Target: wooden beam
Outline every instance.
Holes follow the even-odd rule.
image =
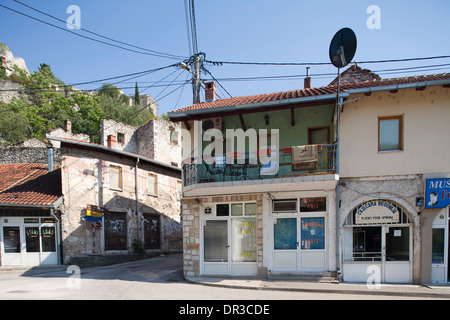
[[[187,130],[190,131],[191,127],[188,121],[189,120],[183,120],[183,122]]]
[[[242,113],[240,113],[238,114],[242,129],[245,131],[246,131],[246,128]]]
[[[298,108],[315,106],[333,104],[335,103],[335,99],[329,99],[331,100],[317,101],[303,103],[269,106],[256,108],[247,110],[231,111],[221,112],[216,110],[213,112],[194,115],[188,115],[175,121],[195,120],[208,119],[206,118],[218,117],[233,116],[241,114],[243,115],[248,114],[260,113],[265,112],[276,110],[294,109]]]

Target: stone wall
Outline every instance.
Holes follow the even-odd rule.
[[[64,211],[62,217],[62,236],[64,252],[64,263],[69,263],[72,257],[98,254],[133,253],[132,243],[134,239],[143,239],[144,214],[151,214],[159,216],[161,230],[160,234],[161,244],[160,250],[167,251],[182,251],[182,234],[180,210],[180,202],[177,197],[177,183],[181,178],[181,174],[176,172],[141,161],[137,172],[138,184],[138,212],[136,216],[135,160],[96,151],[63,147],[62,176],[62,189],[64,197]],[[105,251],[104,229],[95,230],[95,238],[92,228],[87,226],[82,219],[86,214],[86,208],[88,204],[102,207],[108,211],[124,213],[126,217],[127,239],[127,244],[125,252]],[[120,166],[122,173],[122,181],[123,185],[121,190],[113,189],[110,184],[110,165]],[[158,174],[158,191],[157,195],[150,195],[148,187],[148,173]]]
[[[28,147],[8,146],[0,147],[0,163],[4,164],[21,163],[29,163],[48,164],[48,151],[46,147]],[[53,153],[54,155],[54,166],[60,166],[61,162],[61,151],[58,149],[54,149]]]

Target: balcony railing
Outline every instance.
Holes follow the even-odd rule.
[[[326,144],[322,145],[316,145],[298,146],[278,149],[278,156],[272,153],[273,159],[278,159],[265,164],[259,162],[255,163],[251,163],[247,153],[243,164],[238,164],[236,158],[233,164],[227,164],[224,158],[215,160],[213,164],[208,164],[203,160],[199,163],[194,163],[193,158],[190,164],[183,165],[183,176],[184,186],[189,186],[198,183],[247,180],[259,180],[286,177],[292,177],[311,174],[331,174],[336,172],[336,144]]]

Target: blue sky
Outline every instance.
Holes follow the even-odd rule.
[[[312,1],[290,0],[271,1],[265,0],[195,0],[198,43],[199,50],[206,53],[206,59],[214,61],[284,62],[329,62],[328,54],[329,44],[334,34],[343,27],[353,28],[359,44],[353,61],[364,61],[450,55],[450,43],[448,33],[450,29],[450,2],[446,0],[420,1],[345,0],[341,1],[325,0]],[[57,77],[69,84],[95,80],[167,66],[182,60],[149,56],[123,50],[88,40],[35,21],[0,7],[0,42],[7,43],[14,55],[24,58],[30,71],[36,71],[40,63],[48,63]],[[190,55],[189,49],[184,0],[95,0],[19,0],[28,5],[66,21],[70,15],[66,12],[69,5],[78,5],[81,11],[81,27],[112,38],[146,48],[186,57]],[[265,81],[232,81],[225,78],[291,75],[304,75],[306,66],[290,66],[206,65],[208,69],[232,96],[239,96],[303,88],[303,78]],[[189,84],[164,97],[179,86],[149,88],[145,92],[158,99],[158,113],[166,112],[192,104],[192,88]],[[177,82],[190,79],[187,72],[173,67],[117,84],[128,94],[133,94],[136,80],[141,90],[162,79],[159,85],[171,83],[178,75]],[[437,60],[359,65],[375,71],[398,68],[444,64],[450,64],[450,58]],[[314,77],[318,73],[334,74],[338,71],[331,65],[321,66],[311,66],[312,86],[325,86],[334,79],[333,75]],[[1,4],[67,29],[66,25],[29,9],[12,0],[1,0]],[[379,71],[383,78],[421,74],[450,72],[450,65],[416,70],[412,73]],[[377,5],[380,9],[380,29],[369,29],[366,23],[371,15],[366,12],[369,5]],[[94,89],[102,84],[78,86],[83,89]],[[218,91],[219,97],[228,97],[219,87]],[[72,30],[80,34],[91,36],[79,30]],[[211,78],[208,74],[202,74],[202,78]]]

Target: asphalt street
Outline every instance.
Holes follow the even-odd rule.
[[[43,269],[0,269],[0,300],[7,300],[108,300],[145,300],[166,301],[197,300],[245,301],[278,300],[282,301],[295,300],[373,300],[422,299],[418,297],[410,297],[355,294],[350,294],[278,291],[266,290],[257,290],[207,286],[190,282],[183,277],[182,270],[182,254],[175,254],[108,266],[83,269],[62,267]]]

